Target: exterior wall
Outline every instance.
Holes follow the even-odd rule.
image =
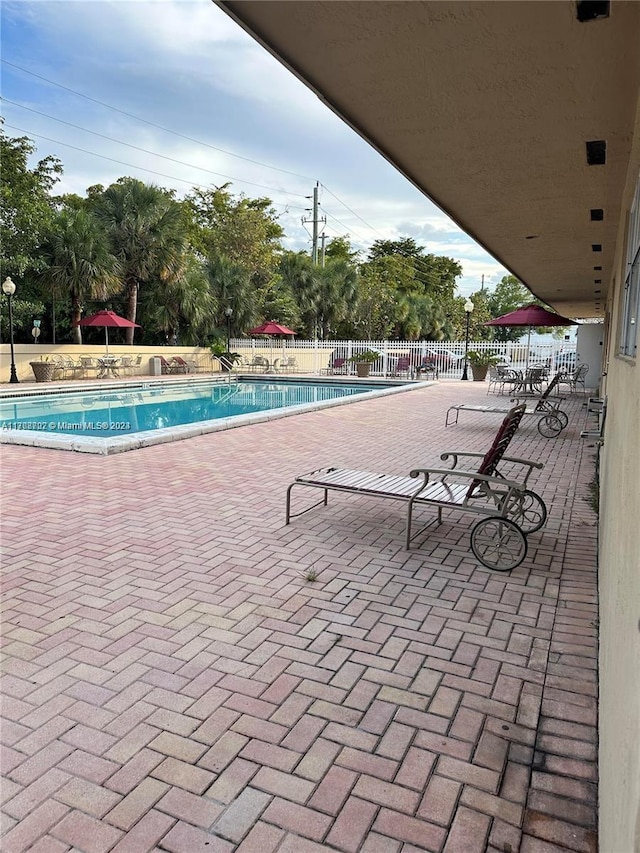
[[[609,305],[610,332],[607,339],[607,374],[603,386],[608,402],[603,445],[600,458],[600,535],[599,584],[600,606],[600,699],[599,703],[600,849],[605,853],[640,853],[640,440],[640,366],[635,360],[618,357],[620,303],[625,275],[623,253],[625,216],[623,216],[615,275],[616,284]]]
[[[638,439],[640,424],[640,372],[636,366],[615,358],[610,362],[607,383],[608,406],[600,472],[600,553],[599,570],[600,628],[600,850],[609,852],[640,851],[640,447]]]
[[[580,324],[577,335],[577,365],[585,363],[590,367],[585,377],[585,388],[599,388],[602,371],[603,343],[605,330],[603,323]]]

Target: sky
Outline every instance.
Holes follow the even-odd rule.
[[[458,259],[464,272],[458,280],[458,294],[466,296],[482,286],[493,288],[508,271],[465,233],[210,0],[3,0],[1,12],[2,104],[7,136],[30,136],[38,147],[33,162],[52,153],[64,163],[64,175],[54,192],[83,194],[91,184],[107,185],[125,175],[175,190],[180,198],[193,187],[230,184],[231,193],[271,199],[285,233],[284,245],[291,250],[311,250],[311,226],[311,195],[317,182],[326,239],[348,235],[353,247],[365,253],[375,240],[412,237],[430,253]]]

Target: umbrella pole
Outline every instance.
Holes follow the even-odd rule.
[[[109,345],[108,332],[108,328],[109,327],[105,326],[105,331],[106,349],[106,353],[107,357],[109,353],[108,347]]]
[[[527,352],[525,370],[525,376],[526,374],[527,369],[528,371],[530,352],[530,346],[531,326],[529,326],[528,331],[527,348]]]

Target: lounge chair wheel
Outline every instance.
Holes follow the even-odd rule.
[[[561,420],[562,429],[566,428],[569,420],[568,416],[565,412],[561,410],[556,410],[558,411],[554,412],[555,416]]]
[[[481,519],[473,528],[470,537],[472,551],[479,562],[489,569],[497,571],[509,571],[517,567],[525,558],[527,551],[527,542],[524,534],[517,524],[507,518],[497,517]]]
[[[547,438],[552,438],[557,436],[563,429],[562,420],[555,414],[548,414],[539,419],[537,427],[540,434]]]
[[[512,493],[507,500],[506,515],[510,521],[514,521],[526,535],[537,531],[545,524],[547,517],[547,508],[541,497],[536,493],[530,490],[525,490],[518,493]]]

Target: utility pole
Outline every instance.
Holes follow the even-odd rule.
[[[319,182],[317,182],[313,192],[313,199],[312,218],[310,219],[303,217],[301,221],[303,225],[308,222],[312,222],[313,229],[312,234],[312,261],[313,265],[317,265],[318,261],[318,226],[319,222],[326,224],[326,217],[319,218],[318,213],[319,205],[318,198]]]
[[[328,236],[324,232],[320,235],[321,243],[321,252],[320,256],[321,260],[321,266],[324,267],[325,265],[325,242]]]
[[[317,265],[318,257],[318,181],[313,191],[313,224],[312,247],[312,261],[313,265]]]
[[[485,291],[484,290],[484,278],[485,278],[484,274],[482,274],[481,281],[481,292]]]

